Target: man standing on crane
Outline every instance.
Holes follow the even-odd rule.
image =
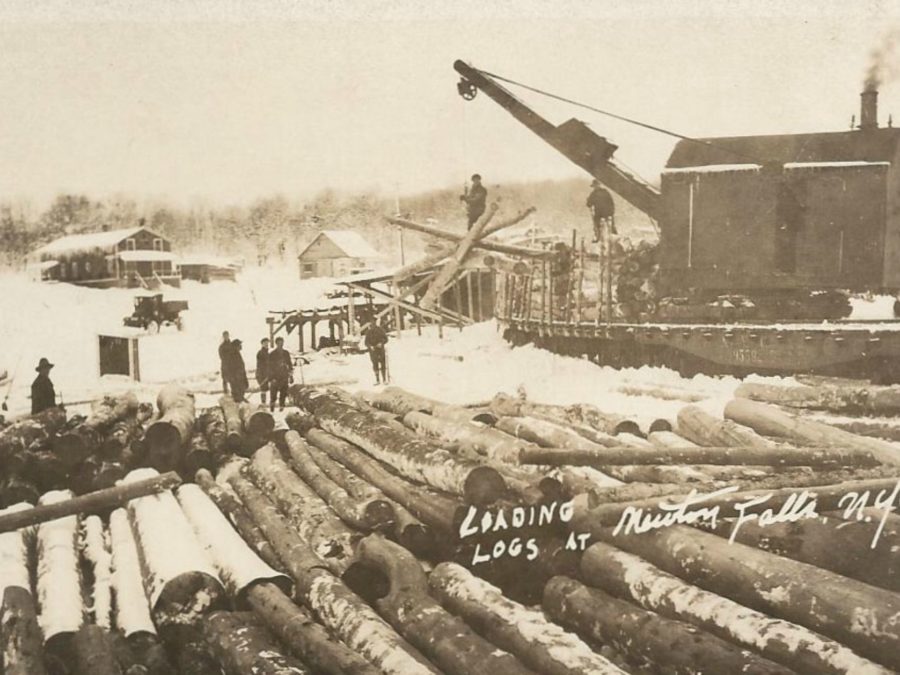
[[[591,212],[593,221],[594,237],[593,242],[596,243],[602,239],[603,225],[608,225],[610,234],[617,234],[614,221],[615,205],[611,195],[607,190],[603,188],[599,180],[595,179],[592,182],[592,190],[585,203]]]
[[[472,187],[460,196],[460,200],[466,202],[468,221],[468,229],[470,230],[484,212],[486,207],[487,189],[481,184],[481,177],[478,173],[471,176],[472,183]]]

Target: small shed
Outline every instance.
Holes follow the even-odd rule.
[[[65,236],[37,249],[32,255],[38,260],[42,279],[103,288],[129,286],[134,287],[162,282],[178,286],[180,279],[170,241],[145,227],[137,227]]]
[[[241,271],[243,265],[237,261],[211,256],[196,255],[181,258],[179,265],[182,279],[199,281],[205,283],[224,280],[235,281],[237,273]]]
[[[298,256],[300,279],[319,277],[339,277],[371,270],[373,264],[382,258],[381,254],[375,249],[358,232],[346,230],[323,230],[312,241]]]

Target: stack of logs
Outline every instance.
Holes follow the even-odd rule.
[[[900,667],[900,577],[895,563],[900,523],[884,506],[898,501],[900,449],[891,442],[848,432],[746,397],[742,388],[720,419],[689,403],[673,419],[639,420],[612,414],[591,405],[549,406],[504,394],[474,408],[450,405],[392,387],[354,397],[340,390],[297,387],[290,392],[299,409],[290,415],[289,430],[255,427],[224,466],[196,471],[196,483],[130,501],[125,508],[95,516],[50,521],[31,531],[0,533],[0,585],[6,587],[0,634],[5,658],[25,658],[26,646],[56,672],[151,672],[155,662],[130,644],[144,639],[172,672],[203,673],[721,673],[889,674]],[[741,519],[746,504],[787,515],[814,499],[818,518]],[[35,587],[38,621],[6,621],[29,588]],[[74,600],[47,590],[81,587],[87,598],[79,611],[65,611],[57,604]],[[161,393],[159,407],[175,428],[185,402]],[[709,496],[676,519],[659,502],[679,503],[701,492]],[[194,423],[208,443],[222,436],[221,423]],[[127,476],[125,484],[154,475],[146,468]],[[717,515],[702,528],[696,510]],[[78,637],[93,625],[97,640]],[[228,436],[228,404],[220,408]],[[186,430],[179,447],[193,446]]]

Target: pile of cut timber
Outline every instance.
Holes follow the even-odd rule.
[[[160,447],[189,449],[193,435],[247,456],[201,466],[190,485],[120,499],[114,508],[55,512],[37,527],[5,531],[0,514],[0,578],[4,593],[0,629],[6,672],[159,673],[651,673],[888,674],[900,669],[900,578],[896,563],[900,525],[884,506],[898,499],[900,453],[894,443],[846,432],[744,397],[736,398],[718,419],[689,404],[672,420],[629,419],[590,405],[553,406],[504,395],[469,409],[391,387],[353,397],[340,390],[297,387],[290,392],[299,408],[289,415],[289,430],[277,432],[253,412],[224,404],[201,423],[178,391],[160,395],[161,419],[173,429],[153,432]],[[794,514],[813,501],[820,517],[751,519],[747,513]],[[160,479],[151,468],[128,474],[118,490]],[[70,496],[56,491],[41,499],[57,510]],[[41,508],[18,503],[9,510],[16,517]],[[659,505],[700,499],[677,512]],[[851,509],[845,494],[858,494]]]

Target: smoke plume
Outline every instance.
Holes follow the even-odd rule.
[[[870,53],[870,62],[866,72],[864,86],[866,91],[872,91],[900,76],[900,63],[898,63],[898,48],[900,48],[900,28],[894,28],[883,35],[879,43]]]

